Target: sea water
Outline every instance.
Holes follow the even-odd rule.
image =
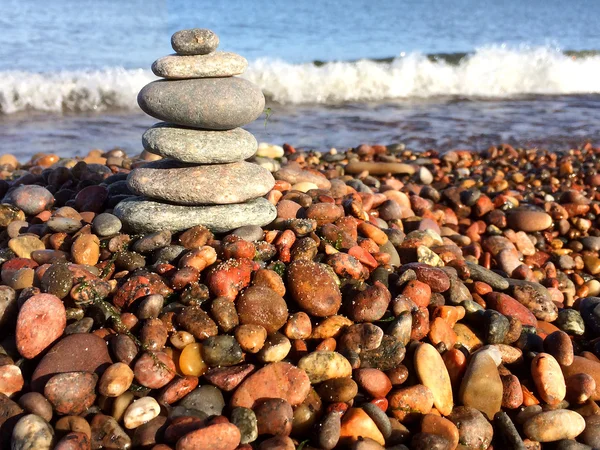
[[[155,77],[148,68],[155,59],[171,52],[170,35],[178,29],[196,27],[212,28],[220,37],[220,49],[237,52],[251,61],[245,77],[262,87],[272,112],[246,127],[262,141],[326,150],[354,146],[362,142],[387,144],[402,142],[415,150],[461,148],[480,150],[501,142],[562,149],[600,138],[600,29],[592,21],[600,15],[600,1],[583,0],[567,3],[557,0],[499,1],[483,0],[381,0],[311,1],[259,0],[183,1],[147,0],[63,0],[52,2],[37,0],[0,0],[0,153],[11,152],[23,158],[37,152],[54,152],[66,156],[86,153],[89,149],[121,147],[134,152],[141,151],[141,132],[156,121],[142,113],[136,103],[137,92]]]

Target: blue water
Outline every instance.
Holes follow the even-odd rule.
[[[0,150],[26,156],[39,151],[53,151],[66,155],[84,153],[92,147],[120,146],[138,152],[140,131],[154,121],[141,113],[134,102],[137,91],[153,78],[148,70],[153,60],[171,52],[170,35],[178,29],[196,27],[212,28],[220,37],[220,49],[237,52],[248,58],[251,64],[246,76],[263,89],[275,113],[268,131],[258,122],[248,127],[262,140],[320,148],[353,146],[361,142],[389,143],[403,141],[420,149],[432,147],[481,149],[502,139],[518,144],[561,148],[600,138],[600,58],[599,53],[566,55],[562,52],[600,49],[600,29],[592,21],[600,15],[600,1],[582,0],[568,3],[560,0],[460,0],[448,1],[418,0],[290,1],[283,0],[177,1],[151,0],[1,0],[0,7]],[[425,55],[469,52],[462,61],[432,61]],[[344,61],[315,68],[311,61]],[[396,57],[392,62],[378,63],[372,59]]]
[[[404,52],[440,53],[467,52],[491,44],[540,46],[550,44],[573,50],[591,50],[600,46],[600,28],[589,23],[589,18],[600,17],[600,3],[596,0],[578,0],[571,2],[560,0],[449,0],[351,0],[341,1],[263,0],[174,1],[154,0],[1,0],[0,5],[0,68],[42,71],[120,66],[127,68],[146,68],[157,56],[171,52],[169,43],[170,35],[178,29],[198,27],[211,28],[219,34],[222,48],[237,52],[251,59],[269,57],[297,63],[318,60],[345,60],[396,56]]]

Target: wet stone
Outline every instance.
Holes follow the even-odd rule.
[[[306,373],[302,370],[288,363],[278,362],[279,363],[268,364],[247,378],[243,382],[234,393],[231,399],[231,407],[239,406],[252,408],[257,399],[266,398],[282,398],[287,400],[292,406],[296,406],[303,402],[310,390],[310,381]]]
[[[259,435],[265,434],[286,436],[290,434],[292,429],[293,409],[285,399],[272,398],[257,401],[253,409],[256,416],[258,431]]]
[[[19,312],[17,320],[16,331],[16,342],[19,353],[26,358],[31,359],[38,355],[52,344],[56,339],[62,335],[66,325],[66,312],[62,301],[56,296],[49,294],[39,294],[31,297],[24,303]]]
[[[492,426],[481,412],[474,408],[463,406],[457,406],[447,418],[457,426],[459,433],[459,438],[460,448],[464,450],[475,450],[488,447],[491,443],[494,431]]]
[[[216,415],[220,415],[225,406],[225,402],[221,391],[215,386],[206,385],[197,388],[191,392],[180,401],[178,405],[190,409],[200,411],[208,416]]]
[[[237,364],[242,361],[242,350],[233,336],[223,335],[219,336],[210,337],[203,342],[202,350],[202,354],[206,363],[210,366],[231,366]]]
[[[385,371],[396,368],[404,359],[406,352],[405,346],[395,338],[388,335],[384,335],[379,346],[376,349],[363,351],[360,354],[361,368],[374,368]]]
[[[232,408],[231,415],[231,422],[239,428],[241,435],[240,444],[247,444],[255,441],[258,436],[258,425],[256,415],[252,409],[242,407]]]
[[[96,414],[92,419],[90,423],[92,436],[91,435],[92,449],[126,450],[131,448],[131,439],[120,426],[116,420],[110,416],[102,414]]]
[[[73,275],[66,264],[53,264],[47,269],[42,277],[41,283],[41,287],[44,292],[54,295],[59,298],[62,299],[68,295],[73,285]]]
[[[95,389],[98,378],[97,374],[85,372],[66,372],[51,377],[44,387],[44,395],[53,406],[54,410],[59,414],[68,415],[78,415],[86,411],[94,402],[96,398]]]

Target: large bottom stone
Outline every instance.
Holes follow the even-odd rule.
[[[162,230],[179,231],[187,229],[197,225],[202,225],[217,233],[227,232],[245,225],[252,225],[263,226],[268,224],[276,218],[276,209],[270,202],[263,198],[259,198],[243,203],[226,205],[204,206],[193,207],[160,203],[138,197],[125,200],[118,204],[114,209],[114,213],[125,225],[131,231],[138,233],[148,233]]]
[[[241,203],[251,199],[263,196],[271,190],[276,182],[270,172],[258,165],[243,161],[234,163],[196,166],[191,166],[174,161],[166,160],[160,160],[135,169],[129,175],[127,181],[130,190],[138,195],[183,205],[216,205]]]

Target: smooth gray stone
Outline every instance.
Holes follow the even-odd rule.
[[[258,146],[256,139],[252,134],[241,128],[223,131],[212,131],[184,128],[169,123],[159,123],[146,131],[142,137],[142,142],[145,149],[150,152],[168,158],[172,158],[182,162],[204,164],[228,163],[247,159],[256,153]]]
[[[173,79],[208,78],[215,77],[226,77],[243,74],[248,65],[247,59],[237,54],[229,52],[216,52],[205,55],[170,55],[162,57],[155,61],[152,65],[152,70],[154,74],[162,78]]]
[[[230,231],[244,225],[252,225],[265,226],[274,220],[277,214],[275,206],[263,198],[258,198],[245,203],[237,204],[194,207],[159,203],[138,197],[124,200],[115,207],[114,212],[130,230],[136,233],[148,233],[163,230],[180,231],[185,230],[197,225],[203,225],[216,233],[222,233]]]
[[[222,130],[233,129],[248,124],[260,116],[265,106],[265,98],[259,87],[242,78],[234,77],[226,78],[212,78],[181,80],[161,80],[150,83],[143,88],[138,95],[138,103],[142,110],[152,116],[161,120],[189,127],[213,130]]]
[[[184,397],[178,404],[178,406],[182,406],[188,409],[191,409],[203,412],[208,416],[217,416],[221,414],[225,406],[223,395],[217,387],[209,385],[204,385],[195,389]]]
[[[247,241],[254,242],[263,240],[264,236],[264,232],[261,227],[256,226],[252,225],[247,225],[233,230],[232,234],[241,238]]]
[[[181,30],[174,33],[171,38],[171,44],[173,49],[178,53],[182,55],[203,55],[215,51],[219,44],[219,38],[212,30],[195,28],[191,29]]]
[[[257,165],[245,162],[237,162],[228,164],[199,166],[167,169],[144,167],[133,169],[128,178],[129,187],[135,194],[183,205],[197,205],[228,204],[241,203],[267,194],[274,186],[275,180],[269,171]]]

